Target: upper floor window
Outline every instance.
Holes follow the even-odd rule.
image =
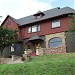
[[[37,19],[41,18],[40,14],[38,17],[37,15]]]
[[[28,33],[31,33],[31,27],[28,28]]]
[[[58,47],[62,45],[62,39],[58,37],[56,37],[51,39],[50,39],[48,43],[49,43],[49,47]]]
[[[32,27],[32,32],[37,32],[37,25],[33,26]]]
[[[35,25],[28,28],[28,33],[40,31],[40,25],[38,24],[39,25]]]
[[[37,27],[37,31],[40,31],[40,24],[38,24]]]
[[[53,21],[52,22],[52,28],[60,27],[60,20],[55,20]]]

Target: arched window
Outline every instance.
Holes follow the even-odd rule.
[[[49,40],[49,47],[57,47],[62,45],[62,39],[58,37],[56,37]]]

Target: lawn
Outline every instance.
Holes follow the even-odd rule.
[[[30,62],[17,64],[0,64],[0,75],[75,75],[75,53],[68,53],[66,54],[54,54],[41,56],[31,57],[32,58]]]

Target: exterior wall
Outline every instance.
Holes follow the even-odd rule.
[[[24,26],[20,28],[21,32],[20,30],[21,34],[20,32],[21,36],[20,38],[22,39],[27,38],[28,38],[32,37],[34,34],[38,34],[39,36],[52,34],[57,33],[63,32],[68,30],[69,24],[69,22],[70,18],[66,16],[67,17],[63,17],[59,18],[60,20],[60,22],[61,26],[57,28],[53,28],[51,27],[52,25],[52,21],[50,20],[44,21],[41,23],[40,24],[40,29],[42,29],[38,32],[30,33],[28,33],[28,28],[29,26],[26,27]],[[36,25],[35,23],[34,25]],[[56,17],[56,19],[57,19],[57,18]],[[38,23],[39,23],[39,22],[38,21]]]
[[[66,46],[62,46],[64,47],[58,47],[45,49],[43,51],[44,54],[61,54],[66,53]]]
[[[45,36],[45,40],[44,45],[42,45],[43,48],[46,48],[43,46],[46,45],[47,50],[44,50],[44,52],[45,54],[58,53],[56,54],[61,53],[65,53],[66,51],[66,45],[67,45],[67,49],[70,49],[70,44],[73,42],[68,42],[68,37],[69,37],[67,33],[65,37],[65,31],[67,31],[69,26],[70,17],[66,16],[63,17],[58,18],[60,19],[60,24],[61,26],[56,28],[52,28],[52,23],[51,19],[46,21],[41,22],[40,25],[40,31],[39,32],[29,33],[28,32],[29,25],[27,26],[19,27],[19,32],[18,33],[20,42],[21,41],[26,38],[29,38],[35,35],[36,34],[38,34],[40,36]],[[62,46],[61,47],[51,48],[49,50],[48,46],[48,42],[51,38],[55,38],[53,37],[60,37],[62,40]],[[8,24],[8,28],[15,30],[18,29],[18,25],[9,17],[8,17],[5,22],[4,22],[2,26],[5,28],[7,25],[8,20],[11,22],[9,26]],[[35,24],[31,24],[30,26],[34,25],[38,24],[37,23]],[[18,50],[16,51],[20,53]],[[57,19],[56,17],[55,19]],[[66,38],[67,36],[67,39]],[[67,40],[67,43],[66,42]]]
[[[66,40],[65,42],[66,35],[65,37],[65,32],[60,32],[62,33],[57,33],[53,34],[45,35],[46,39],[45,42],[46,40],[46,48],[48,48],[48,41],[53,38],[56,37],[58,37],[62,39],[62,46],[66,46]]]
[[[15,44],[14,52],[11,52],[11,46],[5,47],[2,54],[3,57],[10,57],[11,55],[15,55],[22,56],[22,55],[24,52],[22,48],[21,44]]]
[[[10,18],[12,17],[7,17],[5,21],[2,25],[3,28],[9,27],[7,28],[14,30],[18,30],[18,25]],[[10,23],[11,24],[7,24],[9,19]],[[19,32],[17,32],[18,36],[19,38]]]
[[[15,30],[18,29],[18,25],[9,17],[7,17],[7,18],[3,24],[2,27],[5,28],[8,26],[8,28]],[[9,19],[10,23],[10,24],[7,25]]]
[[[74,38],[75,32],[66,32],[66,40],[67,52],[75,52],[75,36]]]

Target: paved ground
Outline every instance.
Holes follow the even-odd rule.
[[[21,60],[21,56],[20,58],[12,60],[13,59],[11,59],[6,62],[6,64],[12,64],[19,63],[23,63]]]

